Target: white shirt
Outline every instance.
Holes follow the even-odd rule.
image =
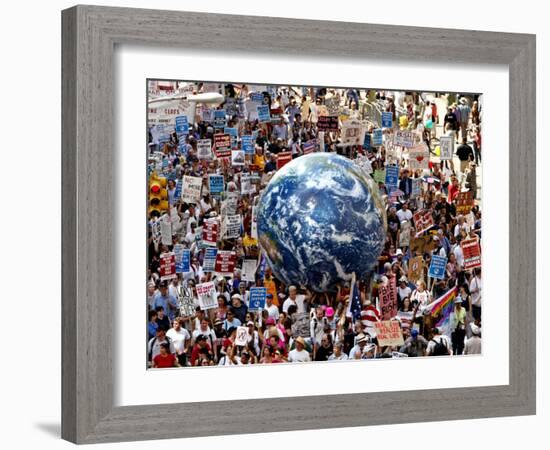
[[[407,210],[400,209],[396,214],[400,221],[401,222],[405,221],[409,221],[411,220],[413,216],[411,210],[407,209]]]
[[[481,306],[481,299],[482,281],[479,277],[475,276],[474,276],[471,281],[469,285],[472,301],[472,305],[479,306]]]
[[[464,264],[464,260],[462,248],[460,245],[456,245],[453,251],[454,255],[455,255],[457,264],[462,267],[463,267]]]
[[[180,328],[179,332],[173,328],[169,329],[166,334],[170,339],[171,339],[175,350],[177,354],[182,354],[185,350],[185,342],[189,340],[190,338],[189,332],[184,328]]]
[[[270,306],[267,305],[263,308],[268,311],[268,316],[272,318],[277,322],[279,318],[279,312],[278,307],[273,304]]]
[[[340,356],[338,357],[337,357],[333,354],[328,357],[329,362],[330,361],[343,360],[348,360],[349,358],[347,354],[343,352],[342,352]]]
[[[288,361],[291,362],[307,362],[311,361],[309,354],[305,349],[301,351],[295,349],[289,352]]]
[[[283,304],[283,312],[288,313],[289,306],[293,305],[293,304],[297,306],[297,313],[301,313],[305,312],[305,308],[304,306],[305,300],[305,296],[303,295],[296,295],[295,301],[288,297]]]

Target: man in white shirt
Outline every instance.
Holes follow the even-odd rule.
[[[356,340],[356,345],[350,350],[349,355],[349,359],[361,359],[362,355],[367,343],[368,343],[368,339],[366,335],[361,333],[361,334],[357,335]]]
[[[173,327],[167,331],[166,335],[172,342],[174,346],[175,352],[178,359],[179,363],[182,367],[186,366],[187,355],[189,343],[191,338],[189,333],[186,329],[181,326],[181,322],[179,318],[173,320]]]
[[[481,268],[474,268],[474,275],[471,280],[469,284],[469,288],[471,296],[472,308],[472,314],[475,319],[481,321],[481,293],[482,289]]]
[[[273,294],[269,293],[266,296],[266,304],[264,308],[264,309],[268,311],[268,317],[272,318],[275,322],[277,322],[279,318],[279,311],[278,307],[273,304]]]
[[[481,332],[481,328],[475,324],[471,322],[470,326],[472,334],[470,338],[466,340],[464,350],[464,355],[477,354],[481,354],[482,348]]]
[[[453,249],[453,252],[456,258],[456,260],[457,264],[461,267],[463,267],[464,263],[464,258],[462,248],[459,241],[457,239],[457,243]]]
[[[288,289],[289,295],[283,304],[283,312],[288,313],[288,310],[291,305],[296,305],[297,309],[297,313],[301,313],[306,312],[305,307],[306,300],[306,296],[302,294],[298,295],[296,286],[291,285]]]
[[[406,221],[409,222],[412,220],[413,215],[410,209],[408,209],[408,204],[406,201],[402,206],[402,208],[397,212],[397,216],[400,222]]]
[[[305,349],[305,342],[302,337],[298,337],[295,341],[295,349],[290,351],[288,355],[288,361],[292,363],[295,362],[307,362],[311,361],[310,355]]]

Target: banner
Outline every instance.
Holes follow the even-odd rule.
[[[222,275],[227,276],[232,276],[235,269],[236,259],[236,253],[233,251],[225,251],[219,250],[217,253],[215,263],[215,272]]]
[[[382,284],[379,288],[379,302],[380,316],[382,320],[388,320],[396,316],[398,311],[397,298],[396,278],[397,277],[393,276],[388,280],[387,284]]]
[[[455,198],[456,204],[456,213],[460,215],[464,215],[469,214],[474,204],[473,192],[469,191],[464,192],[459,192]]]
[[[276,160],[277,166],[277,170],[281,169],[282,167],[292,160],[292,156],[291,152],[284,152],[277,154]]]
[[[227,125],[226,116],[226,111],[224,110],[214,110],[214,115],[213,122],[214,128],[221,129],[222,129]]]
[[[461,241],[461,247],[463,252],[464,262],[464,270],[470,270],[477,267],[481,267],[481,250],[480,245],[478,239],[473,238]]]
[[[389,320],[385,321],[374,322],[374,327],[376,331],[376,335],[379,347],[390,346],[400,346],[404,344],[403,334],[398,321],[392,321]]]
[[[446,275],[446,270],[447,258],[437,255],[432,255],[430,264],[428,272],[428,276],[432,278],[439,279],[444,279]]]
[[[224,127],[224,134],[226,134],[230,135],[231,139],[231,148],[234,150],[238,148],[238,129],[233,127],[231,128]]]
[[[209,190],[211,194],[219,194],[223,192],[224,192],[224,179],[223,175],[209,175]]]
[[[410,193],[411,198],[417,198],[421,196],[422,183],[422,179],[420,178],[413,178],[415,179],[411,179],[411,195]]]
[[[339,127],[339,120],[338,116],[320,116],[318,119],[317,126],[319,131],[323,131],[328,132],[332,131],[337,132]]]
[[[371,148],[371,141],[372,137],[370,133],[365,133],[365,135],[363,145],[363,149],[368,150],[372,149]]]
[[[212,154],[212,144],[210,139],[199,139],[197,142],[197,157],[199,160],[204,159],[208,160],[212,159],[213,155]]]
[[[200,310],[206,310],[216,308],[218,307],[216,290],[213,282],[207,282],[196,285],[196,290],[199,302]]]
[[[175,256],[173,252],[167,252],[160,255],[160,260],[159,269],[160,277],[161,281],[168,280],[175,278],[177,278],[176,271]]]
[[[241,233],[241,215],[229,215],[224,218],[225,223],[224,230],[225,228],[225,233],[223,237],[227,239],[234,239],[239,237]]]
[[[426,231],[435,225],[434,224],[432,214],[430,210],[422,210],[415,213],[414,212],[413,219],[415,225],[416,233],[417,237],[421,235]]]
[[[231,153],[231,163],[233,167],[240,167],[244,166],[245,162],[245,155],[244,151],[240,150],[232,150]]]
[[[398,186],[399,182],[399,170],[398,166],[394,165],[387,165],[386,167],[385,180],[385,185],[388,186],[396,188]]]
[[[217,158],[229,158],[231,155],[231,136],[227,134],[214,134],[214,150],[216,154]]]
[[[265,105],[261,104],[263,105],[257,105],[256,108],[257,113],[259,122],[263,123],[270,122],[271,122],[271,117],[270,112],[269,105]]]
[[[406,130],[396,130],[394,134],[394,145],[399,146],[410,148],[415,145],[415,137],[416,133],[414,131]]]
[[[183,186],[181,200],[186,203],[200,203],[202,184],[202,177],[183,176]]]
[[[255,147],[254,140],[252,135],[245,135],[241,136],[241,147],[243,151],[247,154],[253,155],[255,152]]]
[[[302,313],[295,313],[292,318],[293,322],[291,326],[292,334],[293,337],[299,337],[309,338],[311,334],[310,322],[309,313],[306,312]]]
[[[428,148],[426,144],[423,142],[418,145],[409,149],[409,165],[410,169],[415,170],[420,170],[429,169],[429,161],[430,153]]]
[[[337,116],[339,115],[340,107],[340,98],[339,94],[328,98],[325,98],[325,104],[329,116]]]
[[[173,250],[174,250],[176,267],[176,273],[186,273],[190,271],[190,249],[185,249],[184,245],[180,244],[175,244]]]
[[[371,145],[374,147],[381,146],[383,143],[383,132],[381,128],[377,128],[379,129],[374,129],[372,133]]]
[[[161,243],[167,246],[173,245],[172,238],[172,224],[170,218],[168,214],[163,214],[160,220]]]
[[[243,262],[242,270],[241,277],[242,275],[242,280],[252,282],[256,281],[255,280],[255,275],[256,271],[257,263],[256,259],[245,259]]]
[[[217,219],[207,219],[203,221],[202,232],[202,245],[205,246],[215,247],[217,244],[219,229],[219,224]]]
[[[182,134],[186,135],[189,134],[189,126],[188,119],[186,115],[182,115],[184,116],[177,116],[175,119],[175,130],[177,134]]]
[[[452,160],[454,152],[454,136],[440,136],[440,158],[443,162],[443,160]]]
[[[382,124],[382,128],[392,128],[393,126],[393,116],[392,112],[382,112],[381,120]]]
[[[179,313],[181,317],[192,317],[195,313],[195,305],[193,299],[193,294],[192,289],[186,286],[180,285],[178,289],[178,303]]]
[[[347,145],[363,145],[364,141],[365,129],[363,125],[360,121],[356,120],[347,120],[342,123],[342,127],[341,140],[342,144]]]
[[[238,326],[237,329],[235,341],[235,345],[238,346],[244,346],[247,344],[249,335],[247,327],[243,326]]]
[[[203,267],[203,271],[206,272],[211,272],[215,270],[215,265],[217,254],[217,249],[215,248],[206,248],[204,252]]]
[[[415,282],[423,278],[423,256],[418,256],[409,260],[408,267],[408,271],[407,276],[409,281]]]
[[[241,176],[241,194],[244,195],[252,194],[256,192],[256,187],[252,182],[252,176],[249,174],[242,173]]]
[[[249,305],[248,307],[249,311],[260,311],[264,309],[266,302],[267,289],[264,287],[251,287],[250,290]]]

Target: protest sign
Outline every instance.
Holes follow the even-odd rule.
[[[379,307],[382,320],[388,320],[396,316],[398,311],[397,299],[396,278],[395,276],[392,276],[387,283],[379,286]]]
[[[389,346],[399,346],[403,345],[404,341],[402,331],[399,322],[395,320],[387,320],[385,321],[374,322],[374,326],[376,333],[377,340],[380,347]]]
[[[184,116],[179,116],[175,117],[175,130],[177,134],[182,134],[186,135],[189,134],[189,126],[188,119],[186,115],[182,115]]]
[[[464,270],[470,270],[477,267],[481,267],[481,250],[478,239],[473,238],[461,241],[461,247],[463,252],[464,262]]]
[[[183,186],[181,200],[186,203],[199,203],[201,197],[202,181],[202,177],[183,176]]]
[[[250,98],[253,102],[261,105],[262,104],[263,104],[264,95],[260,92],[253,92],[251,93],[250,94]]]
[[[188,154],[188,144],[184,143],[186,142],[180,142],[178,145],[178,152],[182,155],[187,156]]]
[[[168,246],[172,244],[172,224],[170,218],[168,214],[163,214],[160,220],[161,243]]]
[[[227,125],[226,116],[226,111],[224,110],[214,110],[214,115],[213,122],[214,128],[221,129],[222,129]]]
[[[235,342],[235,345],[240,346],[244,346],[247,344],[248,340],[248,331],[247,327],[243,326],[241,326],[237,327]]]
[[[180,199],[182,194],[182,190],[183,186],[182,181],[181,179],[177,179],[176,182],[176,187],[174,195],[175,200],[176,199]]]
[[[256,204],[254,204],[252,208],[251,230],[251,238],[256,239],[258,239],[257,224],[257,212],[258,208]]]
[[[241,194],[245,195],[250,194],[252,194],[256,192],[256,187],[252,182],[252,176],[249,174],[242,173],[241,176]]]
[[[241,136],[241,147],[245,154],[247,154],[251,155],[255,153],[255,147],[254,140],[252,135],[245,135]]]
[[[215,270],[215,263],[217,255],[217,249],[215,248],[206,248],[204,252],[203,267],[203,271],[206,272],[211,272]]]
[[[239,202],[239,194],[240,193],[232,191],[234,192],[227,192],[226,197],[226,215],[231,215],[235,214],[238,208]]]
[[[422,179],[420,178],[414,178],[416,179],[411,179],[411,198],[418,198],[421,194],[422,183]]]
[[[202,232],[202,246],[211,246],[215,247],[217,243],[219,230],[219,224],[217,219],[207,219],[203,221]]]
[[[192,289],[184,285],[180,285],[178,289],[178,303],[179,313],[181,317],[192,317],[195,313],[195,305],[193,299],[193,294]]]
[[[161,281],[168,280],[175,278],[177,278],[176,271],[175,256],[173,252],[166,252],[160,255],[159,269],[160,277]]]
[[[342,144],[347,145],[363,145],[364,139],[365,129],[362,122],[353,119],[342,122],[341,140]]]
[[[416,231],[416,235],[417,237],[421,235],[432,227],[434,226],[433,218],[432,214],[430,210],[422,210],[415,213],[414,212],[413,219]]]
[[[474,205],[473,191],[468,191],[464,192],[459,192],[455,198],[456,206],[456,213],[460,215],[465,215],[469,213]]]
[[[235,268],[236,260],[236,253],[233,251],[226,251],[218,250],[216,257],[215,264],[215,272],[221,275],[226,276],[232,276]]]
[[[229,215],[224,218],[225,223],[224,230],[225,228],[225,233],[223,237],[227,239],[232,239],[240,237],[241,223],[241,215]]]
[[[257,105],[256,108],[257,113],[259,122],[263,123],[270,122],[271,120],[270,110],[268,105],[261,104],[263,105]]]
[[[325,99],[325,105],[329,116],[338,116],[340,108],[340,97],[339,95],[335,95],[333,96]]]
[[[406,130],[396,130],[394,134],[394,145],[399,146],[410,148],[415,145],[415,137],[416,133],[414,131]]]
[[[219,194],[223,192],[224,192],[224,179],[223,175],[209,175],[209,190],[211,194]]]
[[[247,281],[254,282],[255,280],[255,276],[257,264],[257,261],[254,259],[245,259],[243,262],[242,270],[241,277],[242,275],[242,280]]]
[[[320,131],[330,132],[331,131],[337,132],[338,130],[339,120],[338,116],[330,116],[326,115],[328,116],[319,116],[317,124],[319,132]]]
[[[400,224],[399,243],[399,247],[409,247],[410,243],[411,235],[411,222],[405,219],[403,220],[402,220]]]
[[[264,309],[266,302],[267,289],[264,287],[252,287],[250,289],[249,306],[249,310],[254,311],[260,311]]]
[[[410,259],[409,262],[408,272],[407,274],[409,281],[414,282],[418,281],[418,280],[422,279],[423,275],[423,256],[418,256]]]
[[[432,252],[437,246],[434,239],[433,240],[433,235],[429,234],[428,235],[416,237],[412,240],[410,244],[411,251],[414,255],[416,252],[425,253]]]
[[[216,154],[217,158],[229,158],[231,155],[231,136],[227,134],[214,134],[214,150]]]
[[[372,131],[371,140],[371,146],[375,147],[380,146],[383,144],[383,132],[381,128],[377,128],[379,129],[375,129]]]
[[[297,313],[293,314],[291,318],[293,322],[291,326],[292,336],[295,338],[299,336],[305,338],[309,338],[311,334],[309,314],[310,313],[305,312],[301,313]]]
[[[429,169],[429,161],[430,153],[428,148],[426,144],[423,142],[409,149],[409,166],[411,170],[420,170]]]
[[[203,108],[201,113],[202,121],[210,123],[212,123],[214,119],[214,111],[211,109],[207,108]]]
[[[231,128],[225,127],[224,130],[224,134],[226,134],[230,135],[231,139],[231,148],[234,150],[238,148],[238,129],[233,127]]]
[[[196,285],[196,290],[199,302],[200,310],[206,310],[216,308],[218,307],[216,290],[213,282],[206,282]]]
[[[393,116],[392,112],[382,112],[381,120],[382,124],[381,123],[382,128],[392,128],[393,126]]]
[[[237,114],[237,106],[236,99],[231,97],[226,97],[224,104],[224,107],[228,116],[233,116]]]
[[[454,136],[440,136],[440,158],[443,162],[443,160],[452,160],[454,152]]]
[[[276,162],[277,166],[277,170],[281,169],[282,167],[292,160],[292,156],[291,152],[282,152],[277,155]]]
[[[373,170],[372,168],[372,164],[368,158],[364,156],[360,155],[354,161],[365,173],[369,175],[372,174]]]
[[[231,153],[231,160],[232,166],[244,166],[245,160],[245,156],[244,151],[240,150],[232,150]]]
[[[197,157],[199,160],[204,159],[208,160],[213,158],[212,157],[212,149],[211,140],[209,139],[199,139],[197,142]]]
[[[176,244],[173,248],[174,253],[175,257],[176,269],[176,273],[184,273],[189,272],[190,268],[190,249],[185,249],[184,245],[180,244]]]
[[[432,278],[440,279],[444,279],[446,274],[446,270],[447,258],[437,255],[432,255],[430,264],[428,272],[428,276]]]
[[[385,185],[387,186],[396,188],[398,186],[399,182],[399,170],[398,166],[394,165],[387,165],[386,167],[385,180]]]
[[[370,133],[365,133],[365,135],[363,144],[362,148],[366,150],[370,150],[371,148],[371,139],[372,137]]]
[[[373,176],[375,182],[378,183],[385,183],[385,169],[375,169]]]

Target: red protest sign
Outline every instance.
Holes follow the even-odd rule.
[[[177,277],[176,272],[176,265],[175,254],[172,252],[168,252],[160,255],[160,264],[159,269],[161,280],[165,280],[172,279]]]
[[[202,231],[202,240],[203,244],[207,246],[211,246],[215,247],[217,242],[219,230],[218,220],[205,220],[203,224]]]
[[[469,191],[464,192],[459,192],[455,198],[456,204],[456,210],[457,214],[465,215],[469,213],[474,205],[473,192]]]
[[[387,284],[379,286],[379,302],[381,317],[382,320],[388,320],[396,316],[398,312],[397,298],[396,277],[391,277]]]
[[[277,170],[281,169],[282,167],[292,160],[292,156],[291,152],[282,152],[277,155]]]
[[[319,115],[317,124],[319,132],[320,131],[338,131],[338,126],[339,122],[338,116],[320,116]]]
[[[215,134],[214,137],[214,150],[218,158],[227,158],[231,157],[231,136],[228,134]]]
[[[461,241],[461,247],[463,252],[464,262],[464,269],[469,270],[477,267],[481,267],[481,249],[479,244],[479,240],[474,238]]]
[[[232,275],[234,271],[236,263],[236,253],[232,251],[218,251],[216,256],[215,267],[215,272],[225,275]]]
[[[426,231],[435,225],[434,224],[433,219],[431,211],[427,210],[417,211],[413,216],[413,220],[415,225],[416,231],[416,236],[420,236]]]

